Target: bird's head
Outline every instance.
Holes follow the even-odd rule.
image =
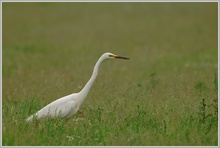
[[[113,58],[120,59],[124,59],[128,60],[129,58],[117,55],[116,55],[112,53],[107,52],[107,54],[106,52],[103,56],[106,58]]]

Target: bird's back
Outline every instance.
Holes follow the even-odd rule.
[[[70,115],[68,114],[72,114],[76,113],[79,108],[79,107],[76,100],[77,95],[76,94],[73,94],[66,96],[56,100],[47,105],[43,108],[34,114],[27,118],[27,121],[32,121],[34,117],[35,118],[37,119],[48,118],[55,118],[57,117],[64,118],[68,116]]]

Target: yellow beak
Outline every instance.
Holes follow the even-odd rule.
[[[131,59],[126,57],[115,55],[110,55],[111,57],[121,59],[127,59],[125,60]]]

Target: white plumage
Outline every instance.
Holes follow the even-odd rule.
[[[95,80],[97,76],[99,67],[103,60],[110,58],[126,59],[130,59],[125,57],[120,56],[110,53],[104,53],[98,60],[94,68],[92,75],[90,79],[81,91],[77,93],[71,94],[67,96],[65,96],[54,101],[44,107],[40,110],[34,114],[30,116],[25,120],[32,123],[33,119],[51,118],[52,119],[57,117],[62,118],[68,118],[72,117],[73,114],[75,114],[83,103],[87,95]]]

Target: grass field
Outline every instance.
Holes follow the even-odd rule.
[[[209,145],[218,146],[218,29],[218,3],[105,3],[9,3],[3,2],[2,12],[2,43],[2,81],[2,146],[73,146],[77,145],[112,146],[132,145],[153,146],[172,146],[177,145],[192,146],[196,145],[205,146]],[[32,124],[25,123],[25,118],[34,113],[49,103],[61,97],[81,90],[90,77],[94,66],[97,60],[105,52],[110,52],[132,58],[128,61],[120,60],[108,60],[101,64],[99,74],[82,107],[83,113],[74,115],[70,120],[47,120]]]

